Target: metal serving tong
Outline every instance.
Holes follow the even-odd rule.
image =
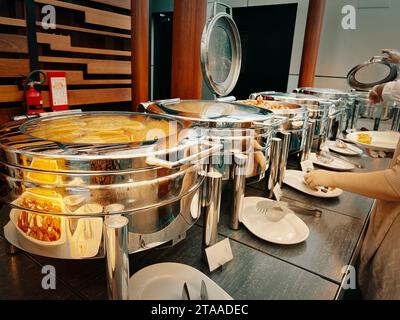
[[[313,216],[317,218],[320,218],[322,215],[322,210],[319,209],[314,207],[305,205],[306,206],[300,206],[295,204],[289,203],[287,205],[289,209],[293,210],[296,213],[304,215]]]

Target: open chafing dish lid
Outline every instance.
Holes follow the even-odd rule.
[[[261,109],[253,106],[235,103],[205,100],[186,100],[174,99],[156,103],[162,111],[179,119],[197,122],[214,123],[220,126],[238,123],[239,124],[257,122],[262,122],[270,119],[273,117],[273,113],[269,110]],[[147,108],[151,111],[151,106]]]
[[[358,65],[351,69],[347,76],[347,81],[350,86],[354,89],[360,91],[367,91],[371,90],[374,86],[392,81],[396,79],[398,75],[398,70],[396,65],[385,61],[384,57],[380,56],[375,56],[368,61]]]
[[[204,29],[201,41],[201,63],[204,80],[208,87],[218,96],[226,96],[234,89],[239,77],[241,66],[242,53],[240,37],[238,29],[232,17],[232,8],[222,3],[215,2],[213,5],[213,12],[211,16],[208,20]],[[224,11],[218,13],[218,7],[223,7]]]
[[[35,158],[44,158],[60,160],[65,164],[67,170],[98,170],[97,165],[101,170],[108,171],[100,165],[112,161],[121,161],[126,164],[126,168],[121,167],[120,170],[133,169],[128,162],[123,161],[142,157],[149,153],[165,148],[169,141],[178,134],[183,127],[182,123],[172,118],[165,116],[126,112],[83,112],[71,114],[41,117],[11,122],[0,127],[0,160],[13,165],[24,166],[29,165],[29,161]]]

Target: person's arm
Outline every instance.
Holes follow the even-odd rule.
[[[305,176],[305,181],[308,186],[312,188],[315,188],[319,186],[332,187],[336,187],[350,192],[359,194],[364,196],[381,200],[397,202],[400,201],[400,167],[394,167],[396,168],[385,170],[366,173],[342,173],[326,171],[313,171]]]

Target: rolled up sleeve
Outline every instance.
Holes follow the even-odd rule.
[[[400,80],[395,80],[397,81],[390,82],[385,85],[382,95],[383,95],[384,100],[389,101],[399,101],[400,103]]]

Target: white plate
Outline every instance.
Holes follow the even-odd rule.
[[[335,141],[327,141],[326,144],[327,147],[331,150],[337,153],[344,155],[351,156],[360,155],[364,152],[362,150],[353,145],[346,143],[347,148],[341,148],[337,146]]]
[[[326,193],[319,190],[317,191],[313,190],[306,185],[304,181],[305,172],[293,170],[287,170],[283,182],[291,187],[309,195],[322,198],[332,198],[340,196],[344,191],[338,188],[333,190]]]
[[[316,155],[315,153],[311,153],[309,159],[316,165],[330,169],[340,171],[347,171],[355,169],[355,165],[340,159],[333,156],[332,156],[334,160],[333,161],[329,163],[325,163],[319,160]]]
[[[284,218],[277,222],[273,222],[268,219],[265,214],[260,213],[257,209],[256,206],[259,201],[272,201],[267,199],[259,197],[245,197],[244,201],[242,217],[241,221],[251,233],[260,238],[269,242],[278,244],[289,245],[300,243],[306,240],[309,235],[309,229],[303,221],[294,214],[287,214]]]
[[[347,138],[356,144],[365,148],[375,150],[379,150],[389,152],[394,152],[396,148],[400,138],[400,133],[393,131],[364,131],[360,132],[355,132],[348,135]],[[361,133],[367,134],[371,136],[372,140],[371,144],[367,144],[358,142],[358,134]]]
[[[177,263],[159,263],[147,267],[136,272],[129,280],[129,299],[134,300],[182,300],[182,290],[185,282],[187,283],[191,300],[200,300],[201,280],[205,282],[207,289],[209,300],[234,300],[226,292],[207,276],[198,270],[190,266]]]

